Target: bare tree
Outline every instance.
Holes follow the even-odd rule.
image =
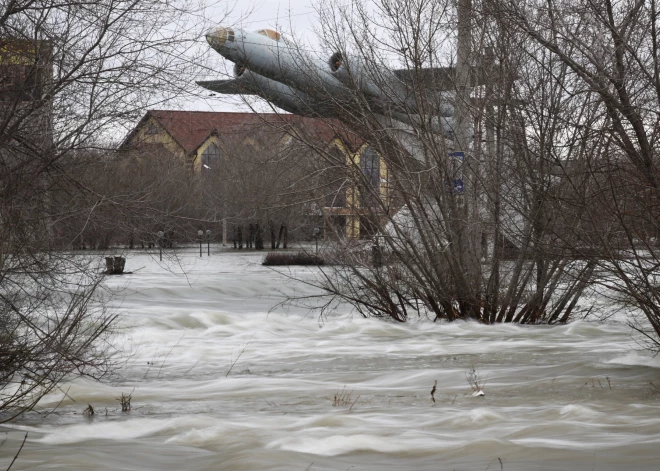
[[[643,315],[631,318],[631,324],[641,332],[658,348],[660,335],[659,291],[655,271],[658,264],[657,252],[658,218],[658,134],[660,90],[658,54],[658,15],[656,1],[606,2],[521,3],[512,1],[495,1],[502,16],[508,19],[511,32],[525,38],[523,51],[531,58],[542,55],[562,70],[562,74],[548,77],[548,86],[564,86],[564,102],[574,110],[573,115],[565,115],[560,123],[564,137],[547,145],[558,153],[573,150],[577,157],[569,168],[561,168],[562,178],[572,189],[572,202],[582,207],[578,224],[571,224],[566,232],[590,247],[602,275],[598,281]]]
[[[192,3],[154,0],[76,2],[55,0],[8,0],[0,9],[0,214],[0,422],[32,408],[40,398],[74,373],[101,378],[111,368],[110,346],[104,342],[115,316],[105,311],[95,293],[103,277],[96,262],[55,249],[69,247],[93,229],[99,238],[111,212],[114,225],[132,226],[147,208],[152,213],[146,225],[151,225],[158,212],[172,211],[153,204],[154,196],[145,201],[146,188],[126,188],[121,192],[107,181],[102,185],[91,185],[89,180],[114,178],[101,170],[112,164],[106,151],[115,135],[122,134],[124,124],[150,106],[181,95],[195,78],[196,69],[190,65],[200,27],[199,20],[191,21]],[[79,222],[76,231],[65,230],[74,219]]]
[[[556,67],[544,68],[511,46],[517,40],[503,15],[489,3],[474,3],[468,17],[471,34],[460,59],[467,62],[468,74],[455,70],[457,9],[450,2],[416,2],[382,1],[368,7],[357,2],[347,7],[326,6],[322,11],[324,40],[337,75],[352,91],[350,97],[331,97],[338,118],[379,155],[379,184],[373,184],[373,170],[358,159],[347,164],[320,147],[315,149],[332,167],[346,166],[345,178],[351,182],[357,212],[379,229],[379,236],[361,252],[340,247],[332,254],[336,266],[324,270],[321,285],[332,295],[347,300],[366,315],[388,316],[402,322],[414,314],[430,315],[437,320],[474,319],[484,323],[502,322],[539,323],[568,321],[578,310],[581,297],[595,268],[571,251],[572,244],[557,242],[568,217],[558,208],[567,187],[553,175],[554,167],[567,156],[554,153],[547,144],[564,138],[559,122],[568,111],[560,108],[563,93],[560,83],[552,82]],[[525,104],[538,84],[550,84],[546,94],[534,105],[536,109],[561,110],[561,114],[548,113],[544,119],[533,119]],[[457,147],[457,126],[461,134],[475,137]],[[448,108],[464,114],[460,124]]]

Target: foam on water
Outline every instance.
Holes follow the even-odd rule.
[[[93,421],[83,424],[60,427],[50,427],[40,430],[44,435],[36,441],[47,444],[56,445],[78,443],[96,439],[128,441],[143,437],[170,432],[184,428],[197,427],[203,424],[215,423],[213,419],[201,417],[178,417],[167,420],[163,420],[143,418],[136,418],[129,421],[122,420],[104,421]]]
[[[652,356],[645,353],[641,353],[637,351],[630,351],[624,355],[609,359],[604,363],[613,364],[635,366],[644,366],[656,368],[660,368],[660,355]]]
[[[411,446],[408,440],[402,439],[402,437],[386,437],[364,434],[355,434],[353,435],[326,435],[316,438],[311,437],[289,438],[284,438],[272,441],[266,446],[283,450],[325,456],[333,456],[362,451],[370,451],[382,453],[409,453],[414,451],[421,452],[430,451],[438,446],[430,443],[418,442]]]
[[[574,419],[592,419],[598,416],[599,414],[598,412],[586,406],[578,404],[571,404],[561,407],[560,412],[561,416],[565,418]]]

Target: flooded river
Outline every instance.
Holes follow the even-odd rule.
[[[127,270],[143,267],[134,274],[107,280],[116,293],[113,304],[121,315],[121,329],[114,341],[124,349],[125,363],[111,385],[76,379],[64,399],[61,390],[49,395],[38,407],[42,412],[61,405],[46,419],[32,412],[0,433],[0,470],[7,467],[28,431],[28,440],[12,469],[195,470],[477,470],[660,470],[660,388],[660,358],[649,358],[640,351],[625,323],[578,322],[565,326],[485,326],[472,323],[437,324],[424,320],[404,325],[362,318],[343,308],[323,319],[302,307],[273,308],[284,296],[317,294],[307,285],[285,280],[259,264],[262,254],[216,253],[201,259],[192,252],[162,265],[145,255],[128,254]],[[474,368],[486,396],[474,397],[466,376]],[[132,392],[132,411],[121,413],[116,397]],[[297,277],[311,277],[312,268],[295,268]],[[90,419],[81,413],[89,403],[98,413]],[[437,379],[434,403],[429,393]]]

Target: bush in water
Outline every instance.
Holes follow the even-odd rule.
[[[264,258],[262,265],[269,266],[298,265],[324,265],[324,260],[317,255],[304,252],[288,253],[277,253],[269,252]]]

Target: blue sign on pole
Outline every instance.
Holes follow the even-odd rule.
[[[453,177],[453,192],[456,194],[462,194],[464,191],[464,182],[462,168],[464,161],[464,152],[449,152],[450,163],[450,167],[452,171]]]

